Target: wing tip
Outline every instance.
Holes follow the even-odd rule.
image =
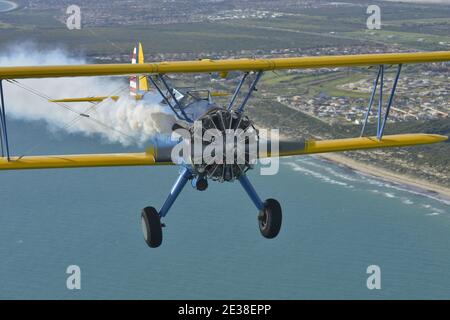
[[[437,135],[437,138],[440,139],[440,142],[443,142],[448,140],[450,138],[447,136],[441,135]]]
[[[437,134],[421,134],[425,137],[432,141],[433,142],[437,142],[435,143],[447,141],[449,138],[448,136]]]

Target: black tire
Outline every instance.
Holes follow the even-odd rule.
[[[266,238],[270,239],[274,238],[278,235],[281,228],[282,220],[282,212],[281,207],[278,201],[274,199],[267,199],[264,204],[264,208],[260,212],[258,216],[259,226],[261,234]]]
[[[159,215],[155,208],[151,207],[147,207],[142,210],[141,217],[141,224],[142,230],[144,237],[144,239],[149,247],[154,248],[159,247],[162,242],[162,227]]]

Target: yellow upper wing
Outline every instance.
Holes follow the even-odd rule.
[[[290,58],[260,59],[209,60],[187,61],[153,63],[135,64],[106,64],[84,65],[42,66],[0,67],[0,79],[39,78],[88,76],[101,76],[145,74],[188,73],[200,73],[215,72],[293,69],[350,66],[364,66],[386,64],[401,64],[435,62],[450,61],[450,51],[439,51],[435,52],[399,53],[352,55],[306,57]]]

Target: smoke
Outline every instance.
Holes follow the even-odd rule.
[[[161,106],[158,102],[162,99],[157,93],[148,93],[146,100],[137,102],[129,96],[128,78],[120,77],[83,77],[81,78],[24,79],[19,79],[17,83],[4,82],[5,95],[8,115],[13,118],[27,121],[44,120],[52,131],[61,130],[71,133],[79,133],[85,135],[99,135],[109,142],[119,142],[125,145],[141,145],[150,139],[170,134],[172,126],[175,120],[169,108]],[[81,64],[86,63],[85,59],[71,56],[66,52],[60,49],[43,51],[30,44],[22,45],[9,48],[4,54],[0,53],[0,66],[58,65]],[[45,99],[18,86],[23,86],[52,99],[82,97],[118,95],[122,97],[116,102],[109,98],[96,106],[90,103],[68,103],[61,105],[49,102]],[[89,117],[80,116],[76,113],[88,114]]]

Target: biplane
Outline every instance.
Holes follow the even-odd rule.
[[[251,149],[257,159],[314,154],[341,151],[410,146],[444,142],[448,137],[442,135],[421,133],[384,135],[384,130],[394,98],[402,67],[408,64],[446,62],[450,60],[450,51],[301,57],[287,58],[209,60],[145,63],[142,46],[139,42],[133,50],[132,64],[106,64],[0,67],[0,116],[2,157],[0,161],[0,170],[71,168],[112,166],[140,166],[179,165],[180,173],[161,208],[147,207],[141,211],[141,221],[144,238],[149,247],[161,246],[165,225],[162,221],[185,186],[190,182],[194,188],[200,191],[207,189],[209,182],[239,182],[258,210],[257,219],[261,234],[266,238],[275,238],[279,233],[282,222],[282,211],[280,203],[274,199],[262,200],[248,178],[248,171],[255,167],[249,156]],[[172,130],[184,129],[187,134],[178,134],[171,144],[149,146],[145,151],[134,153],[19,156],[10,155],[8,139],[5,98],[3,88],[3,81],[31,78],[88,77],[95,76],[130,76],[130,93],[137,100],[145,100],[150,91],[160,96],[161,104],[170,109],[176,120]],[[263,74],[270,71],[292,69],[331,68],[336,67],[375,67],[376,73],[371,94],[368,98],[368,106],[359,137],[327,140],[297,139],[269,141],[267,149],[259,147],[264,140],[259,136],[258,130],[245,110],[249,100],[254,93]],[[202,73],[217,74],[226,79],[230,72],[239,73],[239,80],[226,105],[218,105],[215,96],[224,94],[203,90],[190,90],[174,87],[169,77],[184,73]],[[205,129],[212,129],[224,136],[231,130],[235,132],[231,144],[231,152],[214,149],[214,162],[204,160],[206,151],[221,140],[214,135],[204,138]],[[396,74],[388,98],[383,103],[385,68],[390,65],[397,66]],[[109,98],[117,101],[121,96],[100,96],[94,97],[58,99],[52,102],[98,102]],[[366,135],[366,127],[370,112],[376,112],[376,135]],[[189,147],[181,158],[174,158],[174,147],[183,142]],[[195,141],[200,141],[200,147],[194,153]],[[378,99],[377,110],[372,110],[377,95]]]

